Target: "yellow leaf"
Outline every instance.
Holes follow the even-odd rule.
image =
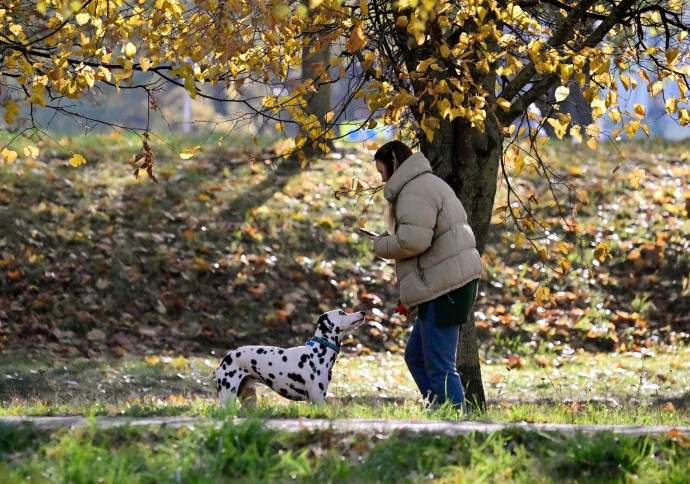
[[[525,170],[526,164],[525,157],[522,153],[516,157],[514,161],[515,171],[514,176],[516,177]]]
[[[574,72],[574,66],[569,64],[561,64],[560,67],[560,75],[561,79],[565,81],[566,80],[570,77],[571,77]]]
[[[635,116],[639,118],[640,119],[644,118],[644,117],[646,113],[646,107],[643,105],[635,103],[633,106]]]
[[[565,258],[560,256],[559,261],[561,272],[561,273],[565,273],[569,270],[571,265],[569,261]]]
[[[631,120],[628,124],[626,124],[625,129],[626,135],[630,138],[628,139],[632,139],[638,130],[640,126],[640,121],[635,120]]]
[[[8,163],[12,163],[17,159],[17,155],[16,151],[7,149],[8,148],[3,148],[1,152],[0,153],[0,157],[2,157]]]
[[[570,91],[568,87],[566,86],[560,86],[556,89],[555,94],[555,98],[557,102],[561,102],[565,100],[566,100],[569,95]]]
[[[539,286],[535,292],[535,298],[536,302],[539,306],[543,306],[545,302],[548,302],[554,298],[550,293],[550,289],[547,287]]]
[[[605,242],[600,242],[595,248],[594,253],[594,257],[600,262],[604,262],[607,258],[612,260],[611,250],[610,246]]]
[[[586,143],[589,148],[593,150],[596,150],[598,145],[596,138],[590,138]]]
[[[675,113],[678,109],[678,100],[674,97],[669,97],[666,101],[665,105],[665,109],[668,114],[672,114]]]
[[[526,241],[526,236],[524,232],[520,231],[518,231],[514,238],[514,241],[516,248],[521,248],[524,244]]]
[[[569,247],[565,243],[561,241],[557,245],[559,251],[564,254],[567,255],[571,252],[570,251]]]
[[[12,23],[9,28],[10,32],[13,34],[17,37],[22,37],[23,35],[23,30],[21,25]]]
[[[154,365],[160,362],[160,358],[156,356],[145,356],[144,359],[145,362],[150,365]]]
[[[87,162],[86,161],[85,158],[81,155],[79,154],[75,154],[70,158],[69,163],[72,167],[77,167]]]
[[[447,58],[451,55],[451,51],[447,44],[442,44],[439,49],[441,54],[442,58]]]
[[[141,57],[139,61],[142,72],[147,72],[149,69],[151,64],[150,60],[146,57]]]
[[[415,29],[412,33],[413,33],[416,42],[418,46],[419,46],[423,45],[426,37],[425,33],[423,31]]]
[[[436,130],[440,127],[440,122],[438,118],[424,116],[421,123],[421,129],[425,134],[429,142],[433,142],[435,135]]]
[[[442,118],[444,118],[448,117],[451,111],[451,105],[450,100],[444,98],[438,101],[437,106],[439,113],[440,114]]]
[[[634,188],[639,188],[641,180],[645,179],[647,175],[646,176],[646,171],[643,169],[638,168],[634,169],[631,175],[631,186]]]
[[[184,159],[185,160],[189,159],[193,157],[196,151],[200,149],[200,145],[199,147],[198,145],[191,148],[185,148],[181,150],[180,154],[180,158]]]
[[[19,114],[20,109],[18,104],[14,102],[10,101],[5,104],[5,110],[6,112],[4,118],[7,124],[13,124],[15,116]]]
[[[606,105],[605,100],[600,99],[596,98],[591,101],[592,115],[595,120],[601,117],[605,114],[606,110]]]
[[[325,228],[334,229],[336,225],[335,224],[331,218],[326,216],[322,216],[322,217],[317,218],[315,222],[318,226]]]
[[[125,45],[124,49],[124,53],[128,59],[133,59],[136,54],[137,49],[136,48],[133,43],[129,42]]]
[[[402,88],[399,93],[394,96],[392,102],[395,107],[401,107],[414,104],[417,102],[417,98],[406,90]]]
[[[24,153],[26,157],[31,157],[35,158],[37,157],[39,153],[39,149],[33,146],[28,146],[24,148]]]
[[[689,124],[690,124],[690,112],[685,108],[681,108],[678,113],[678,120],[681,125],[681,126],[685,126]]]
[[[582,142],[581,130],[581,126],[580,125],[576,125],[572,127],[571,126],[570,132],[569,130],[570,135],[574,138],[580,143]]]
[[[630,86],[630,77],[624,74],[620,74],[620,79],[625,89],[625,90],[629,90]]]
[[[88,12],[81,12],[75,16],[76,22],[77,20],[78,25],[82,26],[88,22],[90,18],[90,16]]]
[[[650,82],[650,79],[647,73],[644,69],[640,68],[639,70],[638,68],[638,75],[644,80],[648,83]]]
[[[648,87],[648,91],[651,95],[653,97],[660,93],[663,89],[663,83],[660,81],[655,81],[655,82],[649,85]]]
[[[364,33],[362,28],[358,26],[358,27],[353,28],[348,39],[345,44],[346,50],[349,52],[355,52],[364,48],[367,44],[367,39]]]
[[[665,52],[666,60],[668,65],[671,66],[675,63],[677,59],[680,52],[678,48],[673,48],[675,49],[667,49]]]
[[[511,103],[507,100],[501,97],[500,96],[497,100],[497,103],[503,110],[508,111],[509,111],[511,107]]]
[[[546,122],[553,127],[554,133],[558,139],[562,139],[566,133],[567,128],[569,123],[569,121],[562,122],[556,119],[550,118]]]

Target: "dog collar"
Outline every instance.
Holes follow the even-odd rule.
[[[340,352],[340,347],[330,342],[325,339],[320,337],[314,336],[307,343],[308,346],[314,346],[314,342],[318,343],[331,349],[338,353]]]

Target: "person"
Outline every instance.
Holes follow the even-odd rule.
[[[404,360],[426,404],[449,402],[457,410],[467,411],[462,383],[456,369],[456,357],[460,327],[470,319],[477,293],[478,281],[482,271],[482,263],[464,207],[451,188],[445,181],[433,174],[429,161],[421,152],[414,153],[405,143],[396,140],[384,144],[374,155],[376,167],[385,185],[383,194],[388,203],[388,234],[368,237],[373,241],[375,254],[381,258],[394,260],[400,304],[409,312],[417,307],[417,316],[405,349]]]

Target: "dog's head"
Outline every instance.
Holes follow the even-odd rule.
[[[352,313],[346,313],[345,311],[336,309],[322,314],[319,318],[317,328],[317,333],[325,337],[334,336],[339,339],[343,334],[351,332],[365,322],[365,312],[361,311]]]

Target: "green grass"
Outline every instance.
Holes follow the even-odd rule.
[[[60,482],[221,482],[230,479],[236,482],[285,482],[296,479],[300,482],[416,482],[432,479],[438,482],[582,482],[625,482],[632,478],[646,482],[685,482],[690,451],[686,442],[673,436],[647,437],[627,437],[607,433],[567,436],[526,431],[515,429],[501,433],[449,437],[444,435],[399,433],[370,435],[353,432],[337,434],[330,431],[290,434],[265,429],[260,422],[251,420],[237,423],[228,418],[215,426],[196,425],[174,429],[162,427],[146,429],[127,427],[100,429],[90,425],[47,434],[30,428],[0,427],[0,473],[11,482],[29,480]]]
[[[581,352],[566,357],[541,354],[525,358],[512,368],[510,358],[498,361],[486,360],[483,365],[484,386],[489,403],[489,410],[483,414],[472,413],[469,418],[477,421],[639,425],[666,425],[685,426],[690,417],[688,348],[680,348],[674,351],[662,350],[643,358],[638,353],[604,355]],[[217,405],[214,388],[193,380],[190,359],[182,357],[130,357],[97,361],[82,360],[70,365],[42,360],[31,363],[15,354],[3,354],[0,358],[4,379],[1,389],[7,393],[0,411],[0,415],[69,415],[146,417],[165,416],[201,416],[214,418],[226,415]],[[418,395],[400,354],[377,354],[366,356],[342,355],[334,367],[328,406],[323,410],[305,403],[291,403],[264,387],[259,387],[259,406],[252,410],[241,409],[240,415],[258,418],[339,418],[441,420],[456,420],[460,417],[450,409],[424,410],[418,400]],[[215,360],[197,360],[203,374],[213,371]]]

